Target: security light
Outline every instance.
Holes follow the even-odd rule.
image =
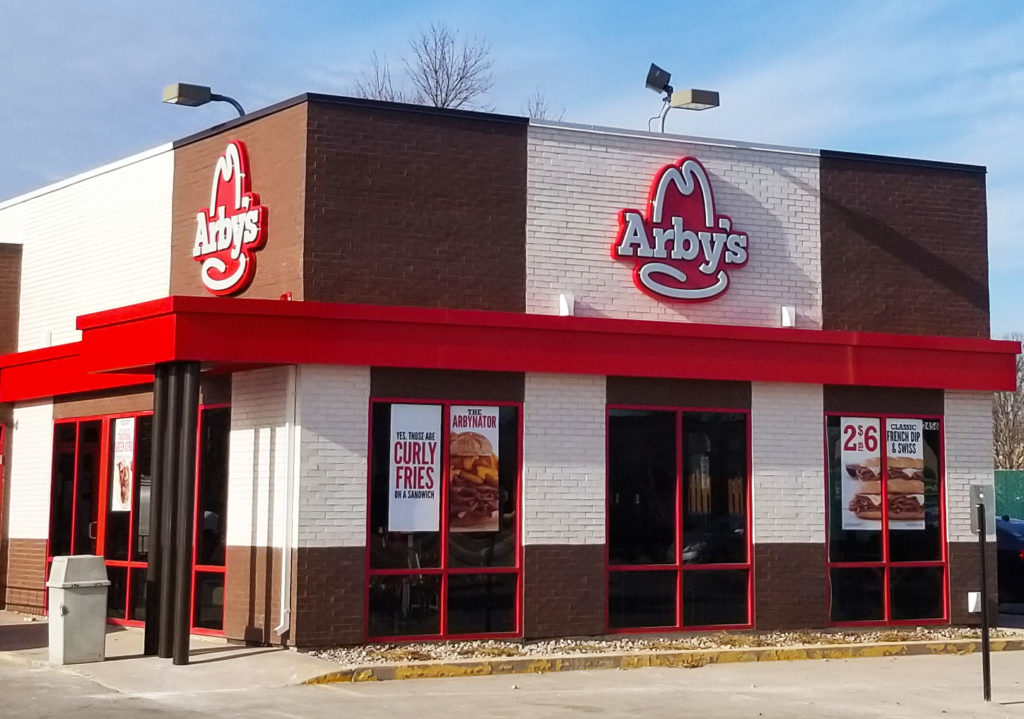
[[[651,117],[648,124],[649,130],[651,121],[660,118],[660,132],[664,133],[665,119],[669,110],[673,108],[692,110],[704,110],[719,106],[719,95],[717,91],[694,89],[675,91],[670,84],[671,74],[663,69],[652,63],[649,70],[646,81],[646,87],[660,94],[664,92],[663,107],[659,115]]]
[[[164,87],[162,102],[191,107],[197,107],[213,101],[220,101],[230,103],[242,117],[246,112],[237,101],[230,97],[212,92],[210,87],[184,83],[176,83]]]

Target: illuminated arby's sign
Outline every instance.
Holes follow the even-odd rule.
[[[217,162],[214,172],[209,207],[198,213],[193,258],[201,264],[201,275],[204,286],[214,295],[228,295],[240,292],[246,288],[255,274],[256,262],[255,252],[265,245],[267,224],[267,208],[260,205],[259,196],[251,191],[246,145],[240,141],[231,141]]]
[[[696,158],[687,157],[660,170],[652,185],[646,216],[638,210],[626,209],[619,212],[619,232],[611,250],[613,259],[634,262],[634,281],[639,289],[658,298],[686,301],[712,300],[727,290],[730,280],[728,269],[743,267],[748,259],[748,235],[735,230],[729,217],[716,213],[712,189],[705,169]]]

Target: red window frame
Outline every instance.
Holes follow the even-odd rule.
[[[114,421],[118,419],[152,416],[152,410],[85,416],[54,420],[54,434],[58,425],[75,424],[96,421],[100,421],[100,435],[99,482],[97,486],[97,493],[100,504],[97,511],[97,523],[96,540],[97,551],[106,549],[106,500],[110,491],[110,435]],[[221,574],[225,576],[224,596],[227,596],[226,575],[226,566],[196,565],[196,548],[199,526],[198,519],[202,424],[204,410],[230,408],[230,403],[215,404],[200,404],[198,410],[194,491],[196,500],[193,507],[193,537],[190,575],[192,583],[190,603],[190,633],[224,637],[224,631],[193,626],[195,615],[196,572]],[[125,603],[125,617],[107,617],[107,623],[112,625],[138,627],[144,626],[144,621],[128,619],[131,609],[131,577],[133,572],[146,571],[149,562],[133,560],[136,516],[134,506],[131,513],[126,560],[103,559],[105,566],[123,568],[126,572]],[[73,538],[77,504],[78,444],[80,440],[80,430],[76,430],[75,488],[72,500],[72,525],[71,530]],[[45,576],[48,577],[52,558],[48,535],[46,553]],[[133,455],[133,476],[138,476]],[[53,497],[50,496],[51,514]]]
[[[945,425],[943,415],[851,412],[831,412],[824,412],[825,419],[823,428],[824,468],[826,559],[826,604],[829,617],[829,626],[845,627],[854,626],[912,626],[949,624],[950,606],[947,529],[946,531],[946,469],[944,441]],[[889,561],[888,491],[886,482],[882,482],[882,527],[881,531],[882,549],[882,560],[847,562],[831,560],[831,522],[828,423],[829,417],[860,417],[879,420],[883,438],[888,421],[892,419],[915,419],[938,422],[939,442],[937,453],[940,465],[938,474],[939,494],[939,512],[940,560]],[[883,620],[831,621],[832,597],[831,569],[883,569]],[[943,571],[942,591],[943,595],[943,616],[939,618],[892,620],[891,613],[890,569],[941,567]],[[880,469],[883,477],[887,475],[887,458],[883,440]]]
[[[606,435],[605,536],[605,625],[607,634],[661,633],[667,631],[700,631],[753,628],[755,620],[752,515],[752,485],[751,410],[747,408],[665,406],[629,404],[609,404],[606,408]],[[610,564],[610,431],[611,413],[615,410],[629,410],[671,412],[675,414],[675,561],[671,564],[615,565]],[[746,439],[746,514],[745,519],[746,561],[742,563],[708,564],[687,564],[682,561],[683,517],[683,479],[684,467],[683,444],[683,414],[698,412],[744,415],[745,419]],[[611,573],[631,571],[676,571],[676,624],[655,627],[615,628],[611,626],[609,594],[611,585]],[[711,625],[683,625],[683,596],[685,576],[689,572],[747,570],[747,622],[743,624]]]
[[[523,403],[468,400],[432,400],[417,398],[374,397],[369,402],[367,456],[366,534],[364,604],[364,634],[370,642],[461,640],[517,638],[522,636],[523,558],[522,532],[523,458]],[[372,534],[373,426],[373,414],[375,405],[412,404],[442,406],[442,485],[439,532],[439,548],[440,558],[439,567],[411,569],[375,569],[371,567],[370,545]],[[461,405],[488,407],[513,407],[517,409],[517,432],[518,458],[516,472],[516,509],[514,565],[505,567],[448,567],[448,491],[450,476],[449,455],[450,407]],[[380,576],[440,576],[439,603],[439,634],[374,636],[370,632],[370,587],[372,578]],[[514,574],[516,578],[515,605],[515,628],[512,632],[451,634],[447,630],[447,601],[448,577],[454,575],[477,575]]]

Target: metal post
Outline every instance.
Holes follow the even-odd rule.
[[[162,478],[164,437],[167,408],[167,365],[156,365],[154,373],[153,393],[154,397],[154,410],[151,433],[151,454],[149,504],[149,534],[147,540],[147,568],[146,569],[144,655],[154,655],[158,653],[160,623],[159,618],[160,562],[161,558],[160,545],[161,532],[162,490],[164,482]]]
[[[178,442],[181,420],[181,368],[177,362],[167,365],[166,420],[164,424],[160,533],[159,624],[158,657],[168,658],[172,656],[174,593],[174,535],[176,516],[176,489],[178,481]]]
[[[196,361],[181,364],[182,385],[181,390],[181,418],[178,450],[177,513],[175,530],[174,571],[175,575],[174,612],[173,665],[189,664],[189,646],[191,619],[193,539],[194,533],[195,478],[199,389],[199,365]]]
[[[986,561],[986,528],[985,506],[982,502],[976,505],[978,527],[980,556],[982,635],[983,691],[984,702],[991,701],[991,684],[990,659],[988,601]]]

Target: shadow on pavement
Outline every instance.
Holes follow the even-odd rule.
[[[42,648],[48,646],[48,628],[46,622],[35,622],[31,623],[0,625],[0,651],[15,651]]]

